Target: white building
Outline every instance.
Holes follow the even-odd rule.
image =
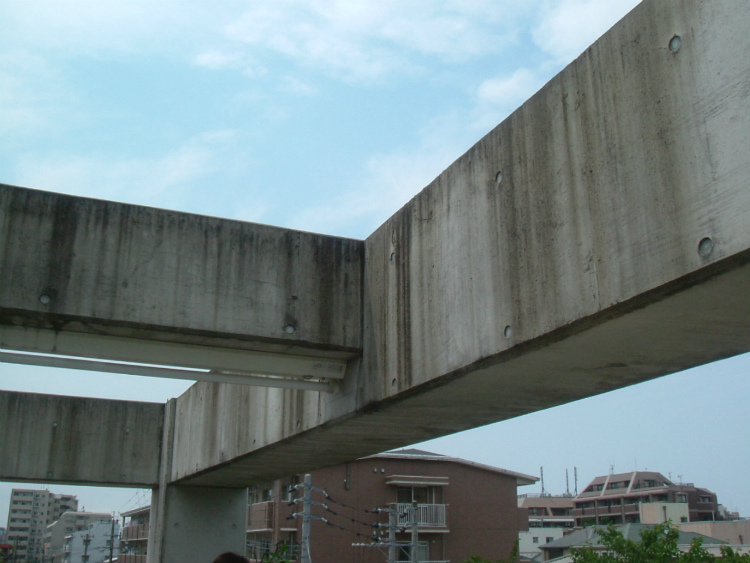
[[[47,490],[21,489],[12,489],[8,517],[6,542],[15,549],[17,563],[42,563],[44,556],[44,539],[47,526],[59,518],[64,512],[78,510],[78,499],[72,495],[54,494]]]
[[[56,521],[48,526],[45,535],[45,563],[62,563],[64,556],[64,547],[65,537],[70,535],[76,532],[88,530],[89,525],[96,522],[103,522],[110,526],[112,519],[112,515],[107,513],[79,512],[69,512],[65,513]]]
[[[89,524],[86,530],[75,532],[66,536],[63,551],[63,563],[103,563],[118,555],[119,551],[119,542],[120,528],[118,522],[108,521],[97,521]]]

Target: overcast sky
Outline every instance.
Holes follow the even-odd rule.
[[[3,0],[0,7],[0,182],[47,190],[250,221],[363,239],[633,7],[636,0],[463,0],[459,1],[181,0],[111,2],[75,0]],[[578,467],[579,490],[596,475],[646,468],[712,489],[727,506],[750,516],[750,414],[750,359],[743,357],[426,444],[426,449],[537,475],[542,465],[549,492],[565,493],[565,471]],[[186,383],[0,365],[0,388],[76,395],[163,401],[184,391]],[[87,510],[123,511],[147,499],[143,492],[51,486],[52,491],[77,491]],[[4,523],[10,484],[0,484],[0,523]]]

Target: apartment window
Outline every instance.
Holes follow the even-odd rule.
[[[620,483],[618,482],[612,482],[614,483],[610,483],[608,488],[611,489],[616,489],[620,488]]]
[[[532,541],[534,544],[538,544],[539,542],[539,537],[534,536],[533,538],[532,536]]]
[[[550,543],[550,542],[554,541],[554,538],[552,537],[546,537],[546,543]]]
[[[272,501],[273,497],[273,491],[272,484],[268,483],[268,484],[252,486],[249,490],[249,500],[251,504],[255,503]]]
[[[598,484],[594,486],[594,490],[597,491],[602,491],[604,486],[603,484]]]
[[[678,502],[682,503],[686,503],[687,501],[687,496],[684,494],[679,494],[677,497]]]
[[[708,503],[712,502],[712,498],[709,496],[701,496],[700,498],[700,502],[704,503]]]
[[[436,499],[437,496],[436,487],[398,487],[397,494],[397,502],[402,503],[410,503],[414,501],[420,504],[433,504],[437,502]]]

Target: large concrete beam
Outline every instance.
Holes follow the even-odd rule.
[[[97,485],[154,487],[159,483],[159,469],[164,408],[161,404],[58,396],[0,391],[0,419],[2,426],[0,433],[0,480],[46,482],[68,482]]]
[[[260,225],[69,196],[0,185],[0,269],[3,289],[0,293],[0,347],[75,355],[95,355],[100,349],[107,358],[158,363],[160,357],[189,355],[183,350],[154,349],[153,342],[346,359],[359,354],[361,347],[361,302],[363,259],[363,242]]]
[[[366,240],[363,358],[351,364],[343,392],[330,397],[288,391],[244,389],[212,384],[198,384],[177,400],[177,430],[172,479],[189,484],[232,485],[332,463],[539,410],[750,350],[750,69],[750,4],[744,1],[646,0]]]

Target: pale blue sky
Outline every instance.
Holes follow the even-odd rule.
[[[189,0],[108,2],[89,0],[4,0],[0,10],[0,182],[79,195],[258,222],[363,239],[636,4],[636,0],[473,0],[453,1]],[[648,467],[717,491],[721,502],[750,516],[749,359],[744,357],[604,396],[427,444],[428,449],[536,475],[543,464],[548,491],[565,492],[564,470],[578,466],[579,488],[596,475]],[[162,401],[184,390],[184,383],[141,379],[134,398],[132,378],[0,365],[0,388],[83,395]],[[82,504],[91,510],[123,510],[135,492],[81,489]],[[0,484],[0,523],[5,520],[9,484]]]

